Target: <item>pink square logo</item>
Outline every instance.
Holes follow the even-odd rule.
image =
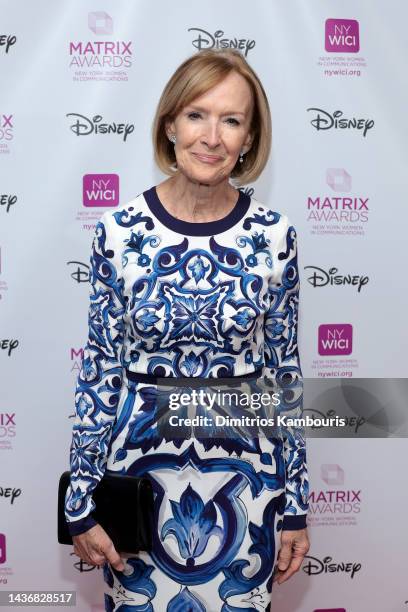
[[[119,176],[116,174],[88,174],[83,176],[83,204],[87,207],[110,207],[117,206],[119,202]]]
[[[345,52],[356,53],[360,51],[359,34],[359,26],[358,21],[347,19],[327,19],[325,23],[325,50],[328,52]]]
[[[318,329],[318,354],[323,356],[344,355],[350,355],[352,352],[352,333],[353,329],[351,324],[321,324]]]
[[[329,485],[340,485],[344,484],[344,471],[339,465],[335,464],[321,464],[321,477],[324,482]]]
[[[340,168],[328,168],[326,171],[326,182],[334,191],[339,192],[350,192],[351,188],[351,176],[344,169]]]
[[[88,26],[94,33],[98,35],[103,34],[113,34],[113,21],[111,17],[104,11],[96,11],[88,13]]]
[[[0,564],[5,563],[6,561],[6,538],[5,534],[1,533],[0,534]]]

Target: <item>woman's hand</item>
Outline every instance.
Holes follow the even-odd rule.
[[[121,558],[116,550],[112,541],[103,528],[98,524],[80,535],[72,536],[74,547],[74,552],[84,561],[91,565],[102,565],[107,561],[118,571],[123,571],[125,566]]]
[[[284,582],[300,569],[302,562],[310,547],[310,543],[308,537],[307,528],[297,530],[283,530],[281,533],[281,547],[278,554],[276,573],[273,579],[274,583],[276,581],[280,584]]]

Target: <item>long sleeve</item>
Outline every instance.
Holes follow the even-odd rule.
[[[75,393],[75,414],[70,451],[70,465],[71,477],[65,500],[65,513],[71,535],[77,535],[91,528],[97,523],[90,513],[95,509],[92,492],[104,474],[112,428],[116,413],[122,381],[122,351],[124,344],[124,320],[125,302],[123,298],[123,279],[121,275],[120,249],[115,244],[114,226],[115,222],[112,214],[108,210],[102,216],[96,226],[90,257],[90,285],[88,319],[88,339],[84,349],[81,370],[78,376]]]
[[[302,375],[298,351],[297,336],[299,293],[299,279],[297,259],[297,233],[287,217],[282,215],[276,227],[275,237],[272,241],[273,257],[273,275],[269,290],[269,305],[264,322],[264,331],[265,343],[264,348],[265,366],[263,371],[264,377],[274,380],[283,391],[279,414],[288,418],[300,418],[303,412],[303,394]],[[282,427],[286,480],[286,501],[283,524],[283,529],[300,529],[306,527],[306,518],[308,510],[308,498],[309,488],[306,458],[306,446],[303,427]]]

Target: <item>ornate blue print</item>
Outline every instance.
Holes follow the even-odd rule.
[[[105,225],[100,221],[96,227],[90,260],[91,266],[91,286],[88,319],[89,334],[83,357],[82,368],[77,380],[76,397],[76,418],[74,423],[70,454],[71,476],[71,487],[67,492],[66,504],[73,520],[94,505],[89,495],[103,474],[108,449],[112,419],[115,415],[120,391],[122,366],[118,355],[124,342],[124,332],[122,318],[125,308],[122,296],[123,290],[123,279],[119,278],[113,261],[114,251],[108,247]],[[88,495],[83,494],[86,488]]]
[[[153,453],[137,460],[127,469],[127,473],[136,476],[143,476],[147,475],[151,478],[155,494],[155,509],[152,558],[159,568],[180,584],[200,584],[214,577],[231,562],[242,544],[247,522],[247,512],[240,497],[248,485],[253,499],[260,497],[264,491],[284,490],[284,466],[278,443],[272,454],[277,459],[276,473],[271,474],[262,470],[257,473],[247,461],[223,457],[224,458],[201,459],[192,444],[178,456],[172,453]],[[171,469],[177,472],[183,471],[190,467],[202,474],[219,472],[234,474],[217,492],[214,497],[205,504],[201,498],[188,486],[181,497],[179,505],[171,504],[174,517],[161,526],[160,522],[161,508],[167,493],[154,477],[155,470]],[[203,554],[210,535],[214,535],[220,540],[218,550],[211,560],[199,563],[199,557]],[[170,557],[163,545],[166,538],[171,532],[177,534],[179,562],[175,561],[175,550]],[[215,507],[219,509],[223,525],[216,524]],[[191,556],[193,539],[197,546]]]
[[[145,563],[142,559],[130,558],[125,563],[132,569],[131,573],[128,566],[126,573],[117,571],[109,566],[106,562],[103,567],[103,573],[105,581],[113,591],[113,595],[112,602],[119,606],[119,610],[123,611],[142,612],[155,612],[151,602],[155,597],[157,590],[155,583],[150,577],[155,568],[151,565]],[[129,594],[129,592],[143,596],[138,598]],[[141,599],[147,599],[142,603],[136,603],[134,602]],[[118,582],[114,580],[113,574],[114,574]]]
[[[255,602],[260,599],[260,592],[255,589],[265,582],[269,593],[272,589],[272,583],[271,576],[274,562],[275,548],[274,529],[276,518],[284,512],[285,498],[283,493],[277,497],[273,498],[265,507],[262,524],[258,525],[250,521],[248,527],[252,544],[248,550],[248,555],[258,555],[260,562],[259,570],[250,576],[244,574],[244,570],[249,567],[250,563],[249,559],[238,559],[231,563],[229,567],[223,570],[226,578],[219,587],[220,598],[226,603],[221,607],[221,612],[237,612],[243,610],[249,612],[255,608]],[[251,602],[251,607],[243,608],[230,605],[227,600],[236,594],[240,595],[245,594],[241,601]]]
[[[246,264],[251,267],[255,267],[259,262],[259,254],[265,254],[265,262],[268,267],[272,269],[272,261],[269,248],[270,240],[265,237],[264,230],[260,234],[256,231],[250,236],[241,236],[237,237],[236,241],[239,247],[244,248],[247,244],[251,246],[253,252],[246,257],[245,260]]]
[[[193,594],[187,587],[184,587],[175,597],[170,600],[167,607],[166,612],[206,612],[206,607],[199,601],[198,597]]]
[[[148,215],[144,215],[140,211],[133,215],[132,213],[134,209],[133,205],[129,207],[119,211],[114,211],[112,214],[114,217],[117,224],[121,227],[125,228],[129,228],[139,223],[145,223],[145,229],[148,231],[152,230],[155,226],[153,219]]]
[[[209,538],[214,535],[221,539],[222,533],[222,529],[216,525],[217,516],[216,509],[212,500],[209,500],[205,505],[200,496],[189,484],[180,497],[180,503],[174,500],[170,500],[174,518],[167,520],[162,528],[161,537],[163,542],[169,534],[175,535],[178,542],[179,550],[181,555],[186,561],[187,567],[194,566],[196,558],[203,554],[208,542]]]
[[[160,238],[157,236],[150,236],[146,237],[139,229],[136,233],[132,231],[130,238],[124,241],[127,247],[123,252],[122,257],[122,264],[125,269],[129,262],[128,253],[136,253],[137,255],[136,264],[142,267],[147,267],[151,262],[151,258],[145,253],[143,253],[143,249],[148,245],[155,247],[160,244]]]
[[[217,260],[205,250],[191,249],[186,253],[189,243],[185,238],[180,244],[162,248],[154,256],[151,272],[148,277],[140,277],[134,287],[134,298],[130,306],[131,318],[136,335],[140,338],[138,347],[147,353],[154,353],[154,357],[149,359],[147,370],[149,374],[168,375],[187,376],[233,376],[233,361],[230,355],[239,354],[249,346],[257,320],[264,310],[261,300],[262,279],[258,275],[245,273],[244,261],[236,250],[222,246],[212,237],[209,245]],[[219,277],[228,273],[230,280],[220,281]],[[223,352],[223,358],[216,357],[219,352]],[[187,354],[184,347],[189,347],[193,346]],[[186,288],[193,281],[194,287]],[[173,359],[169,359],[168,354],[173,354]],[[162,281],[163,277],[173,279]],[[155,290],[155,300],[151,298]],[[160,353],[167,354],[161,358]]]
[[[243,223],[243,229],[248,230],[252,229],[252,224],[259,224],[265,226],[271,226],[276,224],[280,221],[281,215],[277,212],[268,209],[266,210],[262,207],[257,207],[260,212],[253,212],[253,216],[248,215],[245,219]]]
[[[305,512],[308,510],[309,488],[309,484],[307,476],[306,463],[306,453],[304,448],[305,442],[301,433],[297,433],[296,436],[290,434],[290,444],[285,454],[285,459],[289,467],[287,471],[287,484],[288,488],[286,496],[286,504],[285,513],[296,516],[299,508]]]
[[[231,428],[229,437],[225,435],[224,427],[216,425],[214,418],[211,424],[193,426],[182,423],[177,427],[177,439],[168,423],[168,398],[173,389],[169,386],[159,393],[155,386],[144,386],[139,389],[140,405],[136,413],[131,417],[135,392],[135,383],[130,383],[128,396],[113,431],[112,440],[116,438],[125,423],[128,423],[126,437],[114,460],[123,460],[129,450],[138,449],[145,453],[154,448],[158,448],[163,441],[170,442],[180,449],[185,440],[195,439],[207,451],[213,448],[222,448],[230,455],[233,451],[239,456],[244,452],[261,454],[259,439],[260,434],[268,438],[273,437],[275,443],[276,436],[281,434],[278,429],[265,426],[255,427],[244,425]],[[215,402],[212,408],[212,414],[234,418],[246,416],[253,416],[251,409],[236,405],[232,401],[228,406],[224,407]],[[260,388],[257,381],[248,382],[245,389],[247,393],[260,393]],[[260,419],[270,417],[270,410],[262,405],[257,412]],[[209,416],[205,406],[197,405],[195,415],[199,417]],[[181,406],[176,412],[181,419],[188,417],[186,406]],[[173,390],[179,393],[185,391],[190,393],[192,389],[178,387]],[[285,406],[292,408],[292,404],[287,400]]]
[[[270,610],[273,565],[280,530],[305,528],[308,505],[308,485],[305,444],[302,429],[290,429],[278,437],[261,428],[256,436],[250,426],[238,427],[232,436],[221,435],[221,427],[180,425],[177,438],[161,424],[169,408],[157,385],[139,381],[128,373],[154,374],[158,376],[215,378],[241,375],[262,367],[264,377],[277,378],[285,387],[279,410],[296,417],[302,414],[301,372],[297,344],[299,285],[296,232],[286,217],[253,201],[225,232],[212,225],[215,235],[205,235],[205,227],[185,236],[167,227],[153,213],[143,193],[130,204],[105,213],[96,227],[91,256],[89,332],[75,395],[76,412],[70,453],[71,481],[66,500],[66,515],[73,533],[80,533],[94,525],[92,492],[106,470],[150,478],[154,491],[153,550],[141,558],[129,558],[127,572],[118,572],[107,564],[104,568],[106,611],[189,612]],[[230,403],[228,415],[240,415],[243,409]],[[214,414],[227,414],[217,402],[213,406]],[[187,407],[178,409],[178,417],[188,416]],[[256,413],[261,417],[269,416],[263,406]],[[197,416],[205,415],[205,406],[198,406]]]

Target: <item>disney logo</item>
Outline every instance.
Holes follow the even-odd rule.
[[[123,134],[123,140],[126,141],[128,135],[134,131],[134,124],[114,123],[109,124],[105,123],[100,123],[102,120],[102,116],[96,114],[91,120],[81,114],[73,113],[67,113],[66,117],[77,117],[77,120],[69,127],[77,136],[82,135],[88,135],[92,133],[99,134],[112,133]]]
[[[69,261],[66,265],[77,264],[77,269],[71,273],[71,277],[78,282],[76,283],[86,282],[90,281],[90,266],[81,262],[77,261]]]
[[[10,356],[13,349],[14,350],[19,345],[19,341],[17,340],[7,339],[4,339],[0,340],[0,347],[3,351],[7,349],[8,356]]]
[[[342,572],[349,573],[351,580],[355,575],[361,568],[361,563],[357,563],[349,562],[331,563],[332,557],[328,556],[323,558],[323,560],[307,555],[304,557],[311,560],[301,567],[305,573],[309,575],[317,575],[323,573],[333,573]]]
[[[74,568],[78,570],[80,572],[87,572],[92,571],[96,569],[100,569],[102,567],[99,565],[93,565],[89,564],[80,558],[79,559],[79,560],[73,564]],[[77,556],[76,553],[70,553],[71,557],[73,555]]]
[[[313,274],[307,278],[308,282],[314,287],[323,287],[329,284],[332,285],[347,285],[358,286],[357,291],[360,292],[361,288],[369,282],[369,276],[347,275],[336,275],[338,269],[334,267],[327,272],[320,268],[315,266],[305,266],[304,270],[309,269],[314,270]]]
[[[308,108],[307,111],[317,111],[316,119],[311,120],[311,124],[318,130],[325,130],[333,128],[338,129],[346,129],[355,128],[363,131],[363,136],[365,137],[368,130],[374,126],[374,120],[368,119],[345,119],[347,118],[339,119],[343,114],[343,112],[339,110],[335,111],[333,115],[321,109],[315,108]]]
[[[0,497],[9,498],[10,498],[10,504],[12,505],[15,499],[20,496],[21,492],[21,488],[15,488],[9,487],[5,488],[0,486]]]
[[[344,427],[353,427],[356,434],[358,430],[366,421],[365,417],[360,416],[358,417],[355,416],[351,417],[341,417],[345,422]],[[303,413],[311,413],[312,418],[315,419],[315,415],[319,415],[319,417],[326,418],[334,418],[337,416],[335,410],[329,409],[325,414],[318,410],[305,408]],[[321,429],[324,425],[317,425],[313,424],[310,429]]]
[[[215,31],[213,35],[211,33],[199,28],[189,28],[188,31],[198,32],[197,38],[192,41],[193,46],[199,50],[206,48],[206,49],[217,48],[228,48],[245,49],[244,56],[247,56],[248,52],[256,45],[255,40],[252,40],[243,38],[239,39],[235,38],[231,39],[226,38],[222,38],[224,34],[224,31],[220,30]]]
[[[12,35],[10,36],[4,35],[0,35],[0,46],[5,46],[5,53],[7,54],[9,50],[9,48],[13,46],[16,42],[17,40],[16,36]]]
[[[6,212],[8,213],[12,205],[13,206],[17,201],[17,196],[13,195],[13,196],[5,194],[1,194],[0,197],[0,206],[5,206],[6,208]]]

